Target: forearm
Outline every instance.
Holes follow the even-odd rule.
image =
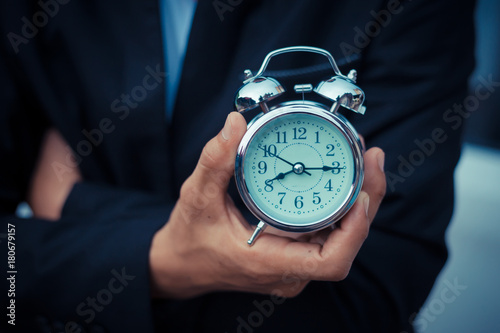
[[[16,302],[17,324],[33,331],[38,328],[40,318],[56,326],[74,322],[87,329],[95,325],[100,325],[111,331],[126,331],[136,327],[134,331],[151,332],[149,254],[153,234],[167,221],[171,207],[154,197],[138,192],[117,190],[90,184],[77,184],[71,193],[65,205],[61,219],[56,224],[37,219],[25,220],[7,216],[2,217],[3,227],[8,223],[16,225],[16,260],[18,269],[16,287]],[[116,313],[122,314],[120,321],[116,321]]]

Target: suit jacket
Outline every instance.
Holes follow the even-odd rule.
[[[432,1],[401,2],[395,1],[198,1],[172,122],[165,122],[164,68],[157,1],[81,1],[51,0],[44,2],[12,0],[2,2],[0,25],[2,38],[0,72],[1,91],[0,134],[0,211],[4,236],[9,223],[15,226],[16,263],[15,308],[16,328],[26,332],[206,332],[408,332],[446,258],[444,234],[453,209],[453,171],[460,154],[461,115],[446,111],[463,102],[473,64],[472,2]],[[246,68],[257,70],[268,51],[291,45],[311,45],[329,50],[341,65],[344,75],[352,68],[358,69],[358,83],[366,93],[367,112],[363,117],[345,113],[370,146],[380,146],[386,153],[387,195],[348,277],[343,282],[313,282],[296,298],[283,300],[260,295],[233,292],[213,293],[185,301],[150,301],[148,255],[152,236],[167,221],[182,183],[193,170],[204,144],[222,128]],[[67,164],[79,167],[84,180],[74,186],[63,208],[61,220],[54,224],[37,218],[21,219],[14,215],[17,204],[24,200],[43,134],[48,127],[58,128],[77,157]],[[268,70],[283,83],[317,83],[333,74],[323,60],[303,53],[274,58]],[[246,216],[253,221],[233,188],[229,191]],[[1,323],[3,331],[14,328],[4,317]],[[2,253],[7,253],[7,239],[1,239]],[[3,296],[11,283],[4,280]],[[63,167],[58,172],[71,172]]]

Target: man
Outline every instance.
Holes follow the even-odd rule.
[[[16,225],[16,325],[31,331],[191,332],[360,331],[398,332],[411,329],[411,324],[445,259],[444,231],[452,212],[452,173],[459,155],[459,131],[451,129],[443,115],[447,108],[463,100],[472,63],[472,4],[462,7],[445,2],[288,2],[284,1],[222,2],[198,2],[195,13],[172,119],[165,118],[164,70],[160,19],[156,1],[128,2],[52,2],[49,10],[47,3],[8,2],[2,13],[2,86],[2,208],[5,223]],[[243,68],[258,68],[265,54],[276,48],[302,44],[326,48],[344,65],[340,70],[358,69],[359,83],[367,95],[367,114],[362,117],[347,115],[366,140],[367,147],[378,146],[385,150],[388,192],[367,239],[354,261],[384,193],[383,154],[378,148],[366,151],[366,181],[357,202],[336,231],[297,241],[267,233],[250,249],[246,245],[251,217],[230,184],[230,197],[225,195],[233,166],[236,147],[245,130],[244,118],[235,112],[227,116]],[[320,82],[331,71],[290,71],[296,68],[309,68],[320,61],[297,55],[276,62],[280,82]],[[29,200],[36,216],[28,220],[17,219],[12,215],[19,201]],[[207,196],[204,185],[214,183],[218,190]],[[317,263],[311,270],[310,259]]]

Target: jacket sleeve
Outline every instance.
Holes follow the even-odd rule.
[[[40,99],[37,94],[50,91],[50,87],[28,81],[41,73],[25,73],[19,64],[21,57],[26,60],[30,53],[27,48],[41,42],[45,36],[26,39],[19,30],[24,21],[18,20],[30,12],[18,9],[23,5],[8,1],[10,8],[3,8],[1,28],[3,38],[0,45],[0,179],[0,250],[2,254],[1,267],[3,274],[13,278],[9,280],[2,278],[2,317],[0,331],[47,332],[153,332],[150,309],[149,264],[149,249],[153,234],[168,220],[173,203],[145,193],[92,183],[80,183],[75,185],[65,204],[60,221],[50,222],[34,218],[22,219],[15,215],[17,205],[25,199],[30,179],[43,133],[50,125],[38,103]],[[35,56],[28,61],[37,62]],[[43,31],[50,32],[50,25]],[[15,326],[7,322],[12,319]],[[14,309],[7,309],[12,303]]]
[[[454,190],[453,176],[460,154],[463,124],[472,112],[465,103],[475,97],[467,97],[468,79],[474,65],[474,34],[473,23],[474,1],[469,1],[457,6],[448,1],[404,1],[397,7],[391,6],[395,1],[390,1],[377,11],[373,12],[366,26],[360,26],[351,45],[362,53],[362,63],[359,72],[359,84],[366,92],[367,115],[355,119],[355,125],[369,146],[380,146],[386,153],[386,167],[387,193],[367,239],[354,264],[349,278],[335,286],[336,295],[343,294],[341,290],[357,290],[362,296],[353,292],[355,311],[344,311],[347,321],[358,322],[353,313],[368,314],[359,325],[370,331],[412,331],[411,327],[447,257],[445,232],[452,215]]]
[[[3,241],[1,245],[3,253],[7,253],[7,244],[15,246],[15,297],[16,327],[30,332],[78,332],[80,327],[87,331],[100,330],[114,332],[152,332],[151,303],[149,283],[149,251],[152,235],[167,221],[171,207],[155,197],[139,192],[120,190],[94,184],[78,183],[74,187],[65,205],[61,219],[57,223],[35,219],[21,219],[11,215],[3,215],[2,232],[7,233],[8,229],[14,230],[15,239],[10,243]]]

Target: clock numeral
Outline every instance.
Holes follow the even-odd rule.
[[[267,192],[271,192],[274,189],[272,185],[273,181],[269,179],[265,181],[266,186],[265,184],[264,190]]]
[[[277,153],[277,147],[273,144],[269,145],[260,145],[260,143],[258,147],[264,151],[264,153],[263,157],[275,157]]]
[[[335,156],[335,153],[333,152],[334,148],[335,148],[333,144],[329,144],[325,147],[330,150],[328,152],[326,155],[327,156]]]
[[[337,161],[335,161],[331,164],[333,165],[332,174],[337,175],[335,174],[339,174],[341,170],[345,169],[345,167],[340,167],[340,163]]]
[[[306,134],[306,128],[302,127],[298,128],[298,130],[295,126],[295,128],[293,128],[294,135],[293,139],[295,140],[297,139],[301,140],[305,140],[307,138],[305,134]],[[296,135],[299,134],[298,136]]]
[[[266,162],[262,161],[261,160],[258,164],[259,169],[258,173],[261,174],[263,174],[267,172],[267,166]]]
[[[320,192],[313,192],[313,204],[317,205],[321,202],[321,198],[319,196]]]
[[[316,136],[316,140],[315,143],[319,144],[320,143],[319,138],[319,131],[317,131],[315,132]]]
[[[324,187],[326,189],[328,190],[326,191],[332,191],[332,186],[331,179],[329,180],[328,181]]]
[[[295,199],[294,203],[296,208],[299,209],[301,209],[303,206],[304,205],[302,199],[303,201],[303,196],[297,196]]]
[[[275,133],[277,134],[277,141],[278,145],[280,143],[287,143],[286,134],[286,132],[279,132]]]
[[[286,195],[286,192],[279,192],[278,195],[281,196],[279,203],[280,205],[283,204],[283,200]]]

